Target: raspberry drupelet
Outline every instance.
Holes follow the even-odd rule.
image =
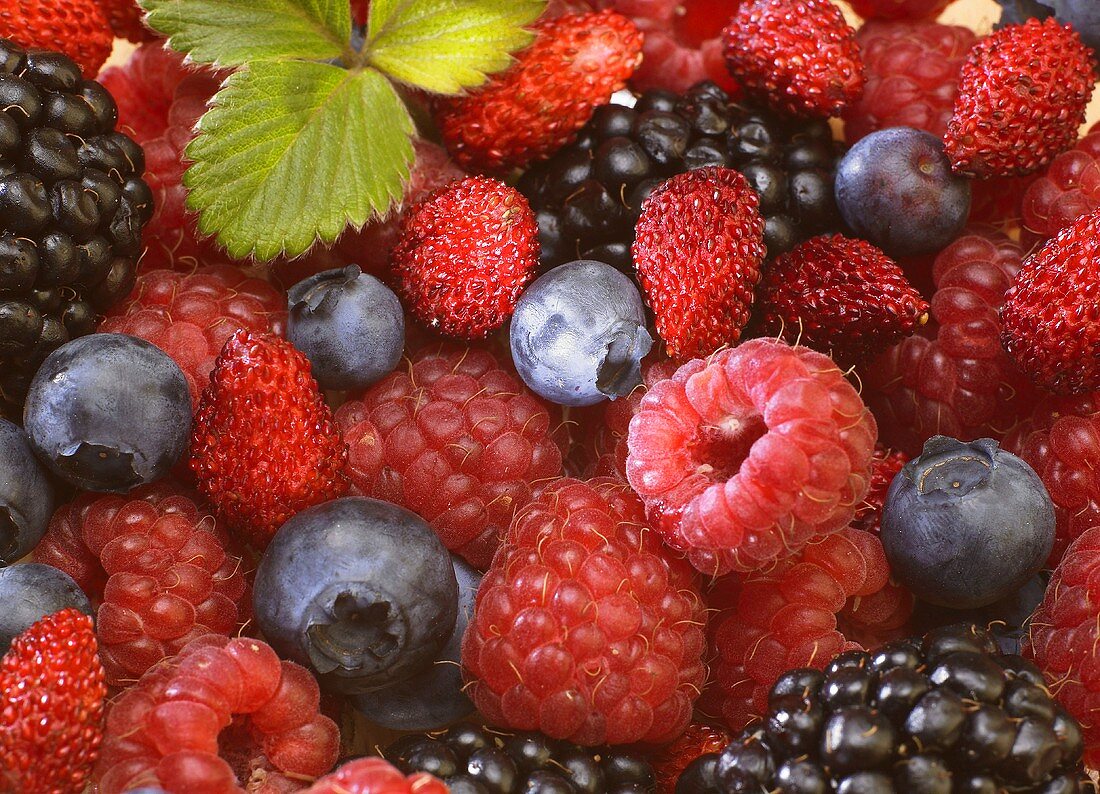
[[[1022,197],[1021,211],[1024,228],[1041,239],[1050,239],[1079,217],[1100,208],[1100,123],[1093,125],[1074,147],[1054,158],[1049,167],[1028,186]]]
[[[346,763],[333,772],[316,781],[304,794],[446,794],[450,790],[443,782],[425,773],[416,773],[408,776],[382,758],[359,758]]]

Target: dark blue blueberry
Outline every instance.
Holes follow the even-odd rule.
[[[166,475],[187,448],[191,423],[191,399],[186,380],[178,365],[164,351],[141,339],[123,334],[92,334],[66,343],[48,356],[31,382],[24,409],[24,427],[37,456],[66,481],[90,491],[123,492]]]
[[[0,417],[0,566],[10,564],[31,552],[44,535],[54,508],[54,495],[46,472],[35,457],[22,429]]]
[[[923,601],[963,609],[988,605],[1015,592],[1041,569],[1053,545],[1055,520],[1052,502],[1038,476],[1024,461],[999,448],[995,440],[983,439],[968,443],[938,435],[926,442],[922,456],[909,462],[892,481],[884,507],[881,538],[894,575]]]
[[[481,574],[459,557],[451,555],[459,590],[457,618],[451,638],[433,664],[423,672],[386,688],[353,697],[352,702],[370,721],[389,729],[404,731],[426,731],[445,727],[471,714],[475,708],[464,692],[461,662],[461,641],[473,611]]]
[[[625,396],[641,383],[640,361],[650,351],[653,339],[647,331],[644,304],[632,279],[603,262],[581,260],[562,265],[547,272],[530,285],[520,298],[511,322],[510,339],[513,360],[520,376],[531,389],[548,400],[570,406],[592,405],[604,399]]]
[[[378,279],[362,272],[358,266],[351,266],[319,273],[296,284],[289,291],[289,307],[287,339],[311,361],[313,375],[323,388],[341,390],[365,388],[394,370],[402,357],[405,329],[403,312],[397,296]]]
[[[287,521],[276,533],[257,570],[253,596],[255,617],[266,639],[281,656],[310,667],[326,690],[359,695],[405,680],[430,668],[453,635],[458,609],[458,587],[451,556],[426,522],[414,513],[384,501],[349,496],[306,509]]]
[[[1044,0],[1044,4],[1052,6],[1056,17],[1058,21],[1071,25],[1079,34],[1084,43],[1095,50],[1100,46],[1100,4],[1093,0]]]
[[[70,576],[55,567],[39,563],[29,563],[0,568],[0,604],[4,605],[0,613],[0,656],[7,651],[13,639],[43,617],[71,607],[90,615],[94,615],[89,599]]]
[[[1054,11],[1052,7],[1053,0],[1042,2],[1038,0],[996,0],[1002,7],[1001,16],[999,22],[995,27],[999,29],[1005,25],[1020,24],[1031,18],[1044,19],[1053,15]],[[1087,0],[1087,2],[1094,2],[1094,0]]]
[[[920,255],[939,251],[957,237],[965,225],[970,210],[971,188],[969,179],[953,174],[941,139],[927,132],[906,127],[895,127],[875,132],[863,138],[848,151],[838,164],[835,183],[836,202],[844,220],[856,235],[875,244],[893,257]]]

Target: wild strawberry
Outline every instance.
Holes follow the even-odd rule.
[[[10,39],[25,47],[39,47],[59,51],[73,59],[88,78],[95,76],[111,53],[114,35],[103,11],[96,0],[17,0],[0,5],[0,38]]]
[[[642,205],[633,248],[633,258],[648,301],[656,316],[656,328],[673,358],[684,359],[708,355],[720,347],[736,343],[747,321],[765,252],[763,241],[764,226],[757,195],[741,174],[728,168],[708,167],[676,175],[656,188]]]
[[[136,0],[97,0],[107,19],[115,35],[137,44],[158,39],[156,34],[143,23],[144,12]]]
[[[276,530],[297,511],[341,495],[348,485],[344,473],[348,449],[334,426],[332,414],[311,375],[308,359],[284,340],[268,334],[254,334],[242,328],[230,337],[216,362],[194,420],[190,465],[201,489],[222,518],[259,549],[265,547]]]
[[[996,31],[973,47],[961,71],[957,96],[945,140],[946,149],[956,171],[981,177],[1019,175],[1038,170],[1074,143],[1092,93],[1094,81],[1093,54],[1071,27],[1059,25],[1052,17],[1041,22],[1034,19]]]
[[[881,528],[882,512],[888,490],[894,478],[909,460],[908,456],[901,452],[895,451],[877,443],[871,462],[871,477],[870,486],[862,503],[858,506],[851,526],[877,535]]]
[[[620,14],[609,10],[542,20],[535,25],[536,41],[519,55],[517,65],[491,79],[486,86],[460,98],[442,102],[437,116],[444,142],[461,167],[498,172],[528,164],[551,154],[566,143],[588,121],[596,107],[606,103],[614,92],[621,89],[640,63],[643,37],[632,22]]]

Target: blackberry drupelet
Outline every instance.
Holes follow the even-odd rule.
[[[16,413],[22,404],[28,384],[39,364],[61,344],[94,331],[105,309],[127,294],[133,285],[136,261],[142,250],[141,232],[153,209],[152,194],[143,179],[144,155],[140,146],[115,129],[118,113],[114,99],[100,83],[82,79],[80,68],[64,54],[40,49],[25,50],[10,40],[0,39],[0,408]]]
[[[656,791],[653,767],[642,756],[617,749],[584,748],[567,742],[555,741],[538,732],[502,732],[460,722],[444,732],[402,737],[385,751],[384,756],[407,774],[427,772],[444,780],[453,794],[652,794]]]
[[[760,209],[766,221],[765,236],[769,259],[786,252],[807,238],[842,227],[833,192],[834,167],[843,152],[826,121],[788,120],[762,108],[731,101],[727,94],[712,82],[700,82],[682,95],[655,89],[642,94],[634,108],[612,104],[599,107],[573,143],[525,173],[518,186],[536,210],[544,269],[577,259],[592,259],[608,263],[629,272],[632,268],[630,249],[641,204],[657,185],[675,174],[707,166],[731,167],[743,173],[760,197]]]
[[[697,794],[770,791],[803,794],[889,792],[929,794],[1023,792],[1070,794],[1097,791],[1082,767],[1082,727],[1050,696],[1038,667],[1016,655],[1001,655],[990,633],[967,623],[935,629],[921,639],[890,642],[871,652],[851,651],[839,654],[824,670],[790,670],[775,681],[766,715],[748,726],[721,754],[701,757],[681,775],[676,792]]]

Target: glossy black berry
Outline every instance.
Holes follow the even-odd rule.
[[[675,794],[716,794],[719,790],[718,775],[719,753],[707,753],[696,758],[684,769],[676,783]]]

